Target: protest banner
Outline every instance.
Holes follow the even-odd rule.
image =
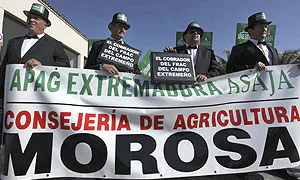
[[[212,48],[213,32],[204,32],[202,36],[201,35],[200,45],[209,49],[213,49]],[[176,32],[176,47],[185,45],[185,43],[183,39],[183,32]]]
[[[250,38],[249,33],[243,30],[248,26],[248,24],[242,23],[237,23],[236,41],[236,45],[246,42]],[[276,29],[276,25],[269,25],[268,28],[267,35],[265,41],[273,46],[274,46],[275,41]]]
[[[122,44],[112,40],[108,39],[106,39],[98,56],[98,59],[101,59],[111,64],[113,64],[118,65],[122,67],[126,70],[127,69],[134,71],[134,67],[138,62],[139,58],[142,52],[125,44]]]
[[[191,58],[191,55],[187,54],[173,53],[151,52],[151,82],[154,83],[176,83],[191,84],[195,82],[195,75],[193,62]]]
[[[299,166],[300,134],[299,100],[300,72],[298,65],[268,66],[265,71],[247,70],[209,79],[203,83],[190,85],[176,84],[151,84],[149,77],[121,72],[120,76],[110,76],[100,71],[56,67],[38,66],[31,70],[27,70],[21,65],[7,65],[5,89],[2,153],[2,172],[1,179],[40,179],[56,177],[122,179],[155,179],[170,178],[252,172]]]

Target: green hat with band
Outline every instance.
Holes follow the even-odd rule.
[[[40,17],[46,22],[48,27],[51,26],[51,23],[49,19],[48,20],[49,15],[49,11],[42,5],[37,3],[33,3],[31,7],[30,11],[26,11],[26,10],[23,11],[24,13],[27,17],[31,14],[36,15]]]
[[[183,34],[183,37],[186,33],[187,35],[187,32],[191,29],[198,29],[200,32],[200,36],[202,36],[204,32],[202,28],[200,27],[199,23],[195,22],[193,22],[189,24]]]
[[[268,25],[272,23],[271,21],[267,21],[267,20],[266,16],[264,12],[259,12],[257,13],[256,13],[252,15],[249,17],[248,18],[248,25],[245,29],[246,32],[248,32],[248,29],[259,23],[267,23]]]
[[[122,13],[118,13],[114,14],[114,15],[111,22],[109,23],[108,28],[110,29],[109,25],[110,26],[112,24],[116,23],[120,23],[125,25],[125,29],[128,30],[130,27],[129,23],[128,25],[128,20],[126,14]]]

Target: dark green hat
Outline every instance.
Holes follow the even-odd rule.
[[[49,15],[49,11],[42,5],[37,3],[33,3],[31,7],[30,11],[26,11],[26,10],[23,11],[26,16],[28,17],[28,15],[32,14],[37,15],[43,19],[47,24],[48,27],[51,26],[51,23],[49,19],[48,20]]]
[[[183,34],[183,37],[186,33],[187,35],[187,32],[191,29],[196,29],[200,30],[200,36],[202,36],[204,32],[203,30],[197,22],[193,22],[189,24]]]
[[[252,15],[249,17],[248,18],[248,25],[245,29],[246,32],[248,32],[248,29],[253,26],[257,24],[258,23],[267,23],[268,25],[272,23],[272,22],[267,21],[266,16],[264,12],[260,12],[256,13]]]
[[[109,26],[114,23],[120,23],[126,25],[125,29],[127,30],[131,27],[130,26],[127,21],[127,16],[123,13],[118,13],[114,14],[114,15],[111,22],[110,22],[108,26],[109,30],[110,28]]]

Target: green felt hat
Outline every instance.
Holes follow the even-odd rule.
[[[183,34],[183,37],[186,33],[187,35],[187,32],[191,29],[196,29],[200,30],[200,36],[202,36],[204,32],[203,30],[197,22],[193,22],[189,24]]]
[[[32,14],[37,15],[43,19],[47,24],[48,27],[51,26],[51,23],[49,19],[48,20],[49,15],[49,11],[42,5],[37,3],[33,3],[31,7],[30,11],[26,11],[26,10],[23,11],[26,16],[28,17],[28,15]]]
[[[126,14],[122,13],[118,13],[114,14],[114,15],[111,22],[110,22],[108,26],[109,30],[110,28],[109,26],[114,23],[120,23],[125,25],[126,26],[125,28],[127,31],[130,27],[130,24],[129,26]]]
[[[249,17],[248,18],[248,25],[245,29],[246,32],[248,32],[248,29],[253,26],[259,23],[267,23],[268,25],[272,23],[273,22],[267,21],[267,20],[266,16],[264,12],[260,12],[256,13],[252,15]]]

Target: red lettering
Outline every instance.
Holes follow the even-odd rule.
[[[31,118],[31,114],[27,111],[23,111],[19,112],[16,118],[16,126],[17,128],[23,130],[21,129],[26,129],[30,124]],[[23,125],[21,123],[22,119],[26,121],[25,122]],[[24,118],[21,117],[24,116]]]
[[[14,118],[14,113],[11,111],[7,111],[5,115],[5,120],[4,118],[5,123],[5,127],[6,129],[10,129],[13,125],[13,122],[9,122],[8,124],[8,116],[10,116],[10,118]]]
[[[52,129],[57,129],[59,125],[59,124],[58,120],[53,117],[58,117],[58,115],[55,111],[51,111],[48,115],[48,118],[50,122],[52,122],[52,124],[50,123],[48,123],[49,128]]]
[[[108,126],[109,116],[106,114],[98,114],[98,119],[97,130],[102,130],[101,126],[102,127],[103,125],[105,130],[109,130],[109,124]]]
[[[287,110],[283,107],[274,107],[275,112],[276,116],[277,119],[279,123],[282,123],[282,119],[280,118],[282,118],[286,121],[284,122],[289,122],[288,118],[286,114],[287,114]]]
[[[163,120],[164,119],[164,115],[156,115],[158,116],[154,116],[154,130],[163,130],[163,126],[159,126],[159,125],[163,125],[163,121],[160,121],[161,118]]]
[[[242,114],[245,126],[246,125],[253,125],[253,122],[252,121],[248,121],[247,113],[245,109],[242,109]]]
[[[208,123],[209,117],[209,113],[202,113],[200,114],[199,127],[203,127],[203,123],[205,126],[205,127],[209,127],[209,121]]]
[[[92,127],[91,124],[92,124],[96,121],[95,120],[90,118],[95,118],[96,116],[96,114],[92,114],[88,113],[84,115],[86,116],[85,117],[84,130],[94,130],[95,129],[93,125]]]
[[[269,120],[267,117],[266,113],[265,108],[262,108],[262,116],[263,120],[265,123],[270,124],[274,123],[274,116],[272,110],[272,108],[268,108],[269,116]]]
[[[177,117],[174,125],[173,128],[175,130],[179,128],[186,129],[186,126],[184,122],[184,118],[182,114],[179,114]]]
[[[60,116],[61,129],[69,130],[70,128],[71,127],[66,125],[69,123],[70,119],[66,118],[71,116],[71,112],[62,112],[61,111]]]
[[[41,129],[45,129],[46,127],[46,111],[42,111],[42,116],[41,116],[39,111],[34,111],[33,125],[33,129],[37,129],[38,123]]]
[[[187,125],[189,129],[192,129],[197,128],[197,121],[198,117],[197,114],[193,114],[195,113],[191,114],[190,114],[187,119]]]
[[[146,130],[150,129],[150,128],[152,125],[152,121],[150,116],[149,116],[144,115],[140,116],[140,129],[142,130]]]
[[[119,124],[117,130],[119,131],[123,128],[125,128],[127,130],[131,130],[129,123],[129,122],[126,115],[121,115]]]
[[[217,116],[217,120],[220,125],[224,127],[228,125],[228,119],[224,119],[224,123],[222,120],[222,116],[221,118],[222,114],[224,117],[228,116],[226,112],[227,111],[221,110],[222,111],[218,112]]]
[[[297,107],[298,106],[292,106],[291,109],[291,122],[294,122],[294,120],[300,121],[300,118],[299,113]]]
[[[260,108],[253,108],[255,109],[250,109],[250,112],[254,113],[254,120],[255,124],[259,124],[258,112],[259,113],[260,112]]]
[[[75,123],[71,123],[71,128],[76,131],[80,130],[81,126],[82,126],[83,114],[84,113],[79,113],[78,117],[77,126]]]

